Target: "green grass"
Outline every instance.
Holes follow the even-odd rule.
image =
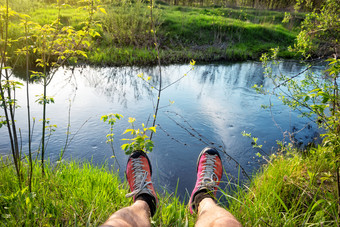
[[[107,166],[96,167],[92,164],[87,162],[83,163],[73,161],[63,162],[56,168],[50,165],[47,166],[46,176],[41,178],[41,169],[39,165],[34,164],[34,173],[32,193],[29,192],[27,187],[19,189],[13,166],[8,164],[6,160],[0,160],[0,167],[1,171],[0,178],[0,226],[57,226],[61,225],[66,226],[86,226],[84,225],[97,226],[103,223],[112,213],[123,207],[131,205],[132,199],[124,198],[128,191],[128,187],[126,182],[119,178],[118,173],[109,171]],[[188,221],[193,222],[193,218],[189,213],[185,204],[179,200],[175,193],[171,195],[164,193],[160,198],[160,206],[152,221],[155,226],[165,225],[166,226],[170,225],[174,226],[183,225]],[[27,173],[27,166],[23,172]]]
[[[65,25],[70,25],[76,28],[80,29],[82,24],[86,19],[88,16],[86,12],[86,11],[73,7],[75,8],[67,8],[61,9],[61,23]],[[34,10],[30,13],[33,21],[39,23],[40,25],[49,24],[53,22],[57,19],[58,14],[58,10],[54,7],[47,6],[42,8],[38,8]]]
[[[156,64],[156,57],[157,55],[154,49],[143,48],[137,49],[132,46],[124,47],[117,47],[111,46],[113,47],[99,47],[91,52],[88,56],[88,59],[91,63],[102,66],[115,64],[118,65],[132,65],[137,62],[140,64]]]
[[[293,44],[298,31],[298,26],[304,14],[295,14],[294,20],[288,24],[281,23],[284,16],[283,12],[245,8],[217,8],[156,5],[154,12],[158,41],[160,45],[160,56],[163,64],[178,63],[185,63],[193,59],[200,62],[254,60],[258,60],[262,53],[267,52],[271,48],[280,47],[279,57],[287,58],[295,57],[287,51],[287,47]],[[102,36],[93,40],[92,47],[87,51],[88,59],[81,59],[87,63],[99,65],[148,65],[157,63],[157,57],[154,49],[154,43],[150,29],[149,10],[146,4],[137,1],[132,4],[128,2],[122,6],[108,4],[104,6],[108,14],[96,14],[95,18],[102,27],[96,29]],[[31,20],[41,25],[55,21],[59,12],[54,5],[33,5],[26,4],[24,12],[31,16]],[[79,30],[82,26],[82,22],[86,20],[87,13],[75,6],[70,8],[61,9],[61,22],[65,25],[70,25]],[[18,29],[19,20],[14,18],[9,29],[11,38],[15,39],[23,35],[24,28]],[[14,56],[15,48],[19,47],[21,43],[14,43],[9,51]]]
[[[295,57],[287,51],[287,47],[293,44],[297,31],[289,29],[290,25],[285,25],[281,24],[284,14],[280,12],[262,10],[240,9],[218,9],[169,6],[162,6],[155,9],[159,27],[157,33],[158,39],[160,43],[160,56],[163,64],[178,63],[186,63],[193,59],[199,62],[228,61],[236,61],[252,59],[257,61],[263,52],[267,52],[270,48],[274,48],[280,46],[279,56],[289,58]],[[154,50],[152,38],[141,31],[137,32],[129,31],[129,26],[122,25],[124,27],[124,32],[120,32],[118,27],[112,30],[116,31],[119,35],[112,34],[104,28],[108,26],[113,26],[112,23],[105,25],[109,21],[106,15],[99,16],[103,22],[103,31],[101,31],[102,37],[98,39],[99,47],[93,49],[89,54],[89,62],[97,64],[109,65],[112,64],[116,65],[153,64],[157,64],[156,54]],[[140,19],[136,18],[124,23],[131,24],[145,24],[144,18]],[[125,43],[117,40],[116,36],[121,36],[120,40],[125,40]],[[138,40],[138,44],[135,45],[131,40]],[[114,16],[110,16],[112,20],[117,20]],[[119,14],[119,10],[113,11]],[[110,6],[107,6],[110,12]],[[123,33],[128,35],[124,36]]]
[[[13,165],[8,165],[8,160],[1,159],[0,164],[0,222],[2,226],[8,226],[63,225],[96,226],[102,223],[114,212],[121,208],[131,205],[132,200],[125,198],[128,188],[126,181],[119,178],[118,173],[110,171],[106,165],[99,167],[87,162],[64,161],[56,168],[48,164],[45,178],[41,176],[41,168],[35,163],[32,194],[27,187],[19,189]],[[222,191],[223,195],[228,202],[228,206],[224,205],[244,226],[321,226],[337,226],[339,222],[337,211],[336,173],[327,161],[330,151],[324,146],[317,149],[311,149],[303,153],[294,149],[285,148],[284,152],[271,156],[270,161],[262,167],[247,185],[232,187],[234,191]],[[177,195],[176,190],[172,193],[165,191],[159,193],[159,208],[151,221],[153,226],[194,226],[196,217],[189,214],[187,205],[182,202]],[[26,164],[24,174],[28,172]]]
[[[18,187],[12,166],[8,167],[4,167],[5,163],[1,162],[1,179],[0,190],[1,196],[0,200],[1,208],[1,212],[0,222],[5,224],[5,226],[26,225],[30,226],[57,225],[84,225],[88,223],[95,225],[102,223],[108,215],[123,206],[129,205],[129,200],[125,199],[125,195],[127,192],[126,184],[122,184],[117,174],[112,174],[104,167],[95,167],[88,163],[69,162],[60,164],[58,169],[53,170],[52,166],[47,166],[47,173],[45,177],[41,177],[41,170],[39,165],[34,165],[34,173],[32,193],[29,192],[27,186],[21,190]]]
[[[242,189],[239,188],[233,196],[228,199],[231,204],[229,208],[232,213],[241,221],[244,226],[339,226],[339,218],[337,213],[336,176],[335,170],[330,165],[326,158],[330,152],[326,147],[320,147],[316,150],[310,150],[307,152],[314,152],[306,155],[294,149],[285,154],[280,153],[272,157],[269,163],[263,166],[261,170],[254,176],[250,184]],[[285,152],[289,149],[285,148]]]
[[[253,59],[258,60],[262,53],[266,52],[271,48],[280,46],[282,51],[286,50],[288,46],[293,44],[297,33],[281,24],[283,17],[283,13],[270,11],[259,11],[247,9],[217,9],[182,7],[161,7],[164,11],[162,15],[162,23],[159,32],[159,36],[163,38],[162,46],[168,49],[175,50],[184,50],[183,53],[188,53],[187,60],[193,52],[197,54],[204,53],[196,60],[208,62],[215,60],[242,60]]]

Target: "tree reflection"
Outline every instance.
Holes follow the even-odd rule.
[[[138,101],[146,97],[151,100],[153,96],[152,88],[146,83],[137,76],[138,74],[143,72],[148,74],[153,75],[155,70],[151,68],[152,69],[129,67],[111,67],[109,68],[88,68],[87,72],[83,73],[83,77],[85,78],[85,85],[95,88],[95,91],[100,95],[105,95],[111,103],[117,102],[127,108],[128,100],[134,99],[132,100]],[[157,77],[153,77],[152,82],[156,84],[157,82]]]

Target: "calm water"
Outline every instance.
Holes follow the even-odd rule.
[[[258,168],[261,159],[257,157],[249,139],[242,136],[241,132],[246,131],[259,138],[259,142],[268,153],[276,150],[276,140],[282,139],[284,130],[290,132],[302,129],[308,121],[297,117],[298,113],[292,112],[273,97],[272,116],[269,110],[261,110],[261,104],[268,104],[269,97],[256,94],[252,88],[254,84],[261,84],[266,88],[272,87],[272,83],[264,78],[261,64],[256,62],[247,62],[225,65],[206,65],[198,66],[178,83],[164,90],[161,97],[161,107],[157,121],[159,125],[154,137],[155,149],[149,156],[153,166],[153,180],[158,190],[166,189],[173,193],[179,181],[178,192],[182,197],[194,187],[197,155],[208,144],[225,147],[226,152],[241,164],[249,175]],[[144,73],[145,77],[152,76],[151,82],[157,87],[157,68],[138,68],[134,67],[104,68],[79,67],[73,70],[65,68],[58,71],[48,88],[48,95],[55,97],[55,103],[48,105],[47,115],[51,123],[57,125],[56,131],[50,137],[47,153],[51,160],[56,160],[65,143],[68,114],[70,105],[72,142],[66,151],[65,158],[89,160],[97,164],[107,162],[113,166],[114,161],[110,147],[106,142],[106,135],[109,131],[108,125],[100,121],[101,115],[112,113],[121,113],[125,118],[115,125],[115,148],[118,161],[121,167],[121,176],[123,177],[127,158],[119,148],[123,143],[121,134],[128,126],[128,117],[136,117],[136,126],[140,127],[141,123],[146,123],[153,113],[156,97],[156,91],[138,77],[138,73]],[[191,68],[186,65],[173,65],[163,67],[163,87],[171,83],[186,73]],[[24,93],[24,87],[16,93],[22,107],[17,110],[16,114],[23,138],[23,149],[27,151],[27,139]],[[34,148],[39,147],[39,136],[41,112],[42,106],[32,101],[32,114],[36,119],[34,134]],[[303,146],[317,136],[317,126],[311,125],[297,134],[296,138]],[[285,62],[280,67],[281,72],[293,75],[303,70],[303,66],[293,62]],[[0,129],[0,154],[4,155],[9,154],[9,147],[7,131],[4,127]],[[238,178],[238,171],[234,161],[228,161],[223,154],[224,168],[230,177]],[[35,100],[35,95],[42,94],[42,86],[38,84],[31,84],[31,99]],[[176,102],[169,107],[169,100]],[[246,179],[241,174],[240,179]]]

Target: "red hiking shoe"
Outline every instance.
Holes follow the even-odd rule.
[[[134,151],[130,156],[127,163],[126,173],[126,177],[130,187],[131,192],[126,195],[127,198],[133,196],[133,200],[135,201],[139,199],[143,200],[147,202],[150,208],[151,216],[153,216],[155,212],[158,203],[158,199],[151,181],[152,170],[150,162],[145,152],[141,151]]]
[[[202,199],[208,197],[212,198],[211,194],[216,195],[217,188],[219,184],[222,177],[223,172],[222,167],[222,162],[220,156],[218,152],[215,148],[205,147],[201,152],[198,158],[197,163],[197,178],[196,182],[195,187],[192,192],[191,197],[189,201],[190,212],[192,213],[198,209],[198,206]],[[195,196],[201,193],[203,193],[204,197],[198,200]]]

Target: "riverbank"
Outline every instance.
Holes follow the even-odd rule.
[[[124,3],[113,3],[102,5],[106,13],[95,13],[94,18],[98,26],[94,29],[101,35],[92,39],[91,47],[86,50],[87,59],[81,57],[79,62],[95,65],[105,66],[138,65],[157,65],[157,53],[154,45],[153,32],[156,32],[157,40],[160,51],[161,64],[188,63],[193,59],[200,63],[209,63],[219,61],[228,61],[259,60],[261,54],[272,48],[280,47],[279,58],[293,58],[297,57],[288,51],[288,47],[294,44],[294,40],[298,32],[298,27],[303,18],[303,14],[293,14],[293,18],[288,24],[283,24],[284,12],[246,8],[170,6],[165,3],[157,3],[153,10],[153,20],[156,30],[151,30],[150,10],[148,4],[138,1],[132,3],[128,0]],[[41,25],[53,23],[57,19],[59,11],[54,5],[27,3],[27,6],[15,5],[15,1],[11,7],[30,15],[32,21]],[[79,30],[87,17],[87,13],[75,5],[67,7],[62,7],[60,11],[60,22],[65,26],[71,26]],[[14,19],[9,27],[10,38],[16,39],[23,35],[24,29],[18,29],[20,20]],[[10,47],[9,54],[14,56],[19,43],[16,43]],[[16,59],[12,59],[17,65],[21,65]],[[21,56],[21,62],[25,62],[24,56]]]
[[[262,53],[266,52],[271,48],[280,47],[279,57],[293,59],[294,55],[287,51],[288,46],[293,45],[300,19],[293,20],[288,24],[281,24],[285,13],[266,10],[258,10],[246,8],[220,8],[169,6],[164,4],[155,6],[155,15],[157,27],[157,37],[160,49],[160,56],[162,64],[181,63],[188,63],[192,58],[201,63],[221,61],[259,60]],[[104,65],[134,65],[157,64],[157,54],[155,50],[152,34],[148,33],[149,22],[142,19],[148,16],[149,12],[146,7],[138,18],[132,17],[118,27],[120,10],[113,10],[110,6],[106,6],[110,15],[114,11],[117,15],[109,18],[105,15],[100,16],[104,28],[95,48],[88,55],[89,63]],[[131,28],[130,24],[145,24],[136,31]],[[129,32],[118,33],[123,29]],[[142,9],[147,6],[139,5]]]
[[[127,182],[120,179],[117,172],[110,172],[107,166],[98,167],[86,162],[65,161],[53,168],[50,164],[46,169],[46,177],[41,177],[40,165],[34,164],[33,188],[31,194],[26,187],[19,190],[13,166],[2,160],[0,164],[1,171],[0,176],[0,222],[5,226],[30,225],[63,225],[96,226],[102,223],[112,213],[121,208],[131,204],[131,199],[124,198],[128,190]],[[250,183],[238,188],[233,192],[223,192],[230,206],[223,206],[234,214],[244,226],[292,226],[311,225],[338,226],[337,205],[336,174],[328,161],[329,152],[326,147],[320,146],[316,149],[312,148],[302,153],[287,147],[284,151],[272,156],[266,165],[255,175]],[[160,206],[152,221],[152,226],[194,226],[195,217],[189,213],[186,205],[178,199],[175,192],[159,192]],[[25,171],[29,168],[25,165]]]

